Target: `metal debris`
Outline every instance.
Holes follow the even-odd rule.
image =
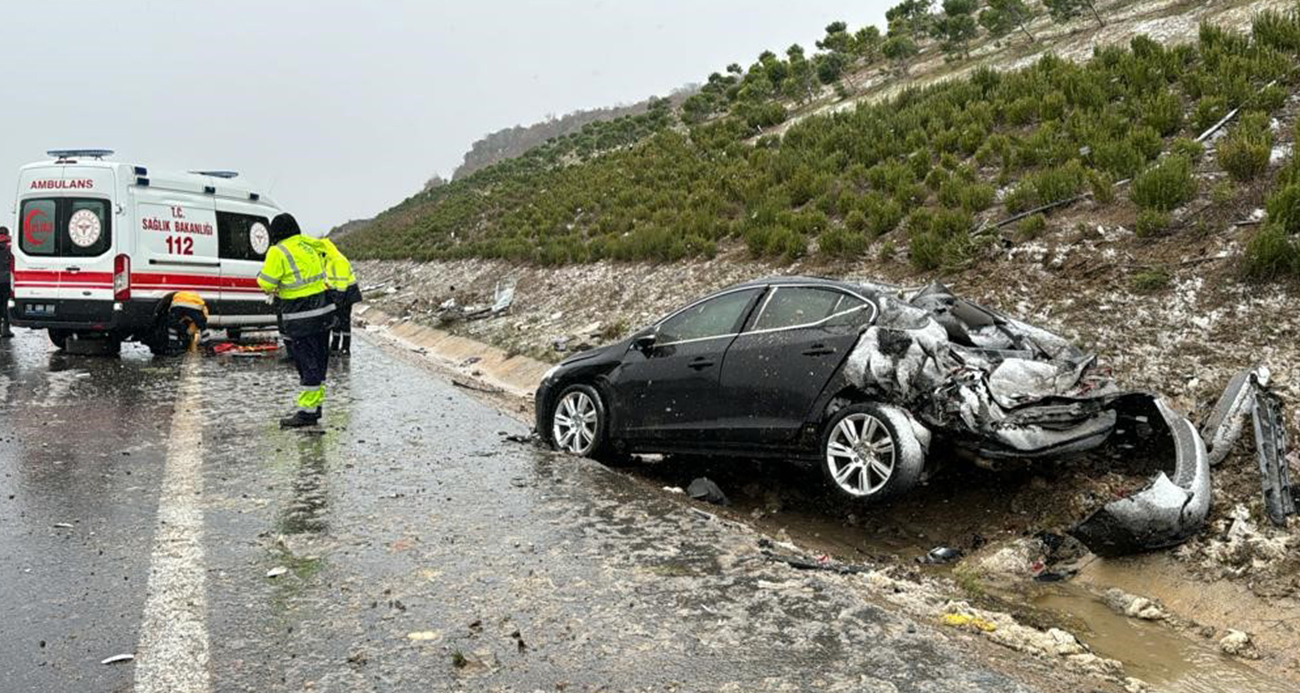
[[[1287,437],[1280,410],[1280,401],[1276,394],[1268,390],[1261,389],[1256,393],[1253,419],[1258,458],[1260,466],[1265,513],[1276,527],[1287,527],[1287,517],[1296,513],[1296,504],[1290,480],[1287,459]]]
[[[127,653],[125,654],[121,654],[109,657],[101,661],[101,665],[109,665],[133,661],[136,655]]]
[[[709,503],[717,505],[729,505],[729,500],[725,494],[716,483],[705,477],[694,479],[687,488],[687,495],[696,500],[703,500]]]

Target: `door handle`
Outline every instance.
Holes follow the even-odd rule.
[[[68,267],[64,270],[70,273],[77,273],[81,271],[81,268],[77,267]]]
[[[701,370],[716,365],[713,360],[703,357],[698,357],[687,364],[689,368],[696,370]]]
[[[828,347],[822,344],[817,344],[805,350],[801,354],[808,356],[821,356],[836,353],[836,349],[832,347]]]

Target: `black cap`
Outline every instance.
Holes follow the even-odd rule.
[[[300,229],[296,220],[291,214],[286,213],[282,213],[273,218],[269,232],[271,243],[278,243],[290,237],[301,233]]]

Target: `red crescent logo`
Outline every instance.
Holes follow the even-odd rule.
[[[37,240],[33,235],[32,222],[36,216],[46,216],[43,211],[38,208],[29,212],[24,219],[23,230],[25,238],[30,245],[37,246],[43,245],[46,239]]]

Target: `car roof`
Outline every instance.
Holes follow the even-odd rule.
[[[745,282],[729,287],[722,291],[729,291],[742,288],[790,285],[806,285],[823,286],[850,290],[861,294],[874,296],[877,291],[867,286],[851,282],[824,277],[792,275],[781,275],[768,277]]]

